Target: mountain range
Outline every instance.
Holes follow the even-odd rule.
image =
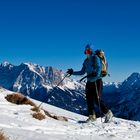
[[[28,63],[23,63],[18,66],[13,65],[8,62],[0,63],[0,86],[13,91],[18,92],[37,100],[54,105],[58,107],[81,114],[87,115],[87,109],[84,90],[85,85],[77,81],[67,77],[63,80],[65,73],[61,70],[59,70],[50,66],[46,67],[40,66],[36,64]],[[139,113],[140,105],[140,73],[136,72],[130,75],[127,79],[120,83],[104,83],[104,88],[103,92],[102,97],[105,102],[113,112],[116,117],[120,117],[126,119],[135,120],[140,121],[140,111]],[[57,87],[57,85],[62,79],[63,81]]]

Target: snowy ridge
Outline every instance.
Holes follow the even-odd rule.
[[[140,136],[140,124],[139,122],[129,121],[117,118],[113,118],[113,121],[110,123],[104,124],[106,123],[101,123],[101,118],[98,118],[96,122],[92,124],[82,123],[78,123],[78,121],[85,120],[87,119],[87,117],[70,112],[47,104],[43,104],[42,107],[52,113],[65,116],[69,118],[69,121],[67,122],[55,120],[51,118],[47,117],[47,118],[41,121],[37,120],[34,118],[32,118],[31,106],[29,105],[18,105],[7,102],[4,98],[7,94],[11,94],[12,92],[2,88],[0,88],[0,113],[1,111],[0,120],[0,127],[9,137],[10,135],[11,140],[17,139],[20,140],[27,140],[31,139],[38,140],[51,140],[86,140],[90,140],[94,139],[99,140],[109,140],[107,139],[114,140],[127,140],[125,139],[132,140],[138,140]],[[33,100],[36,104],[40,104],[40,102],[38,101]]]

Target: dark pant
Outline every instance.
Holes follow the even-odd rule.
[[[89,115],[93,115],[93,111],[95,110],[94,105],[95,103],[99,108],[99,102],[100,104],[100,108],[102,112],[102,113],[106,114],[108,111],[107,105],[106,107],[105,105],[101,99],[101,95],[103,87],[103,84],[102,79],[99,79],[95,82],[87,82],[86,87],[86,95],[88,110]],[[99,94],[99,98],[98,100],[98,96]],[[97,86],[97,90],[96,88]]]

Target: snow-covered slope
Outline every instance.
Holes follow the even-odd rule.
[[[19,105],[13,104],[9,102],[4,98],[7,94],[11,94],[12,92],[2,88],[0,88],[0,113],[1,111],[0,120],[0,127],[4,133],[10,137],[10,140],[28,140],[32,139],[37,140],[87,140],[94,140],[92,139],[101,140],[109,140],[107,139],[114,140],[138,140],[140,136],[140,124],[139,122],[129,121],[117,118],[113,118],[113,121],[110,123],[104,124],[106,123],[101,123],[101,118],[98,118],[96,122],[92,124],[82,123],[86,118],[86,117],[55,107],[47,104],[43,104],[42,107],[52,113],[65,116],[69,118],[68,122],[60,121],[47,117],[46,119],[40,121],[32,117],[32,113],[30,105]],[[36,104],[40,104],[40,102],[38,101],[33,100]]]

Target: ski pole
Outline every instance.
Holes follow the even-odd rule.
[[[102,121],[102,115],[101,117],[102,114],[101,107],[99,94],[96,81],[95,82],[95,86],[97,97],[98,100],[99,110],[101,118],[101,123]]]
[[[85,78],[94,77],[98,74],[94,72],[85,76],[79,80],[80,82],[84,80]]]
[[[51,92],[47,95],[46,100],[47,101],[49,96],[54,92],[54,91],[63,81],[69,74],[67,73],[57,85],[53,88]],[[42,101],[38,107],[38,111],[39,109],[43,103]]]

